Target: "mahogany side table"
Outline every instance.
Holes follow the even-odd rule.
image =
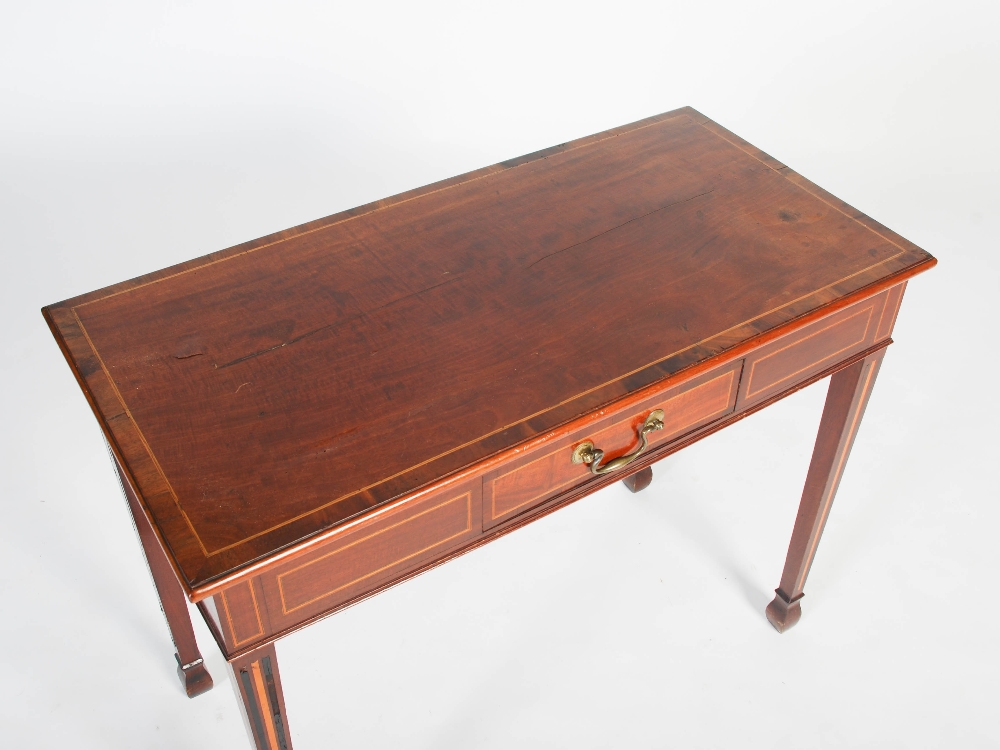
[[[650,484],[652,463],[828,375],[829,392],[781,580],[765,616],[781,632],[798,622],[805,582],[910,277],[933,266],[936,259],[691,108],[683,108],[408,192],[46,307],[42,310],[106,437],[170,627],[182,682],[191,697],[212,687],[188,619],[187,600],[196,603],[227,660],[252,741],[261,750],[288,750],[291,740],[274,643],[280,637],[523,526],[617,480],[637,492]]]

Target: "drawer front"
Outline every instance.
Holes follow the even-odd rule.
[[[873,345],[876,339],[889,291],[853,305],[772,342],[747,357],[743,382],[740,389],[740,407],[758,402],[788,389],[805,379]]]
[[[606,461],[634,449],[638,445],[637,431],[651,411],[661,408],[664,412],[664,428],[649,435],[650,446],[667,442],[710,422],[730,414],[734,409],[742,362],[738,361],[683,385],[667,389],[632,408],[610,416],[575,433],[555,446],[549,445],[485,475],[483,483],[483,513],[484,527],[489,528],[520,514],[567,490],[584,483],[593,476],[586,465],[571,463],[572,447],[587,439],[606,453]]]
[[[309,555],[292,561],[262,579],[270,619],[278,631],[371,591],[443,555],[477,536],[481,527],[479,486],[476,482],[411,503],[407,503],[371,522],[350,530]]]

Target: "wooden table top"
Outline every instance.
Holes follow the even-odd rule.
[[[789,321],[803,321],[911,276],[936,262],[930,255],[843,203],[690,108],[681,109],[347,211],[48,307],[42,310],[190,592],[391,499],[516,445],[622,396],[755,342]]]

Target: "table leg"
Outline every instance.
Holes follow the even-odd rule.
[[[134,524],[146,557],[148,567],[160,600],[161,610],[165,617],[174,646],[178,674],[188,696],[193,697],[212,689],[213,681],[205,666],[197,644],[191,621],[186,597],[166,556],[128,481],[124,477],[120,466],[112,453],[112,457],[124,495],[129,505]]]
[[[831,378],[826,402],[813,454],[794,527],[780,584],[774,599],[766,608],[766,617],[780,633],[790,628],[801,618],[800,600],[804,596],[803,589],[825,524],[885,351],[885,348],[834,374]]]
[[[647,467],[621,480],[624,485],[633,493],[637,493],[648,487],[652,480],[653,475],[651,467]]]
[[[256,750],[291,750],[286,710],[279,675],[274,644],[268,644],[229,662],[230,676],[242,709],[245,725]]]

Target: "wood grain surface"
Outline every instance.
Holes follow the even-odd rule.
[[[934,264],[932,257],[688,107],[438,183],[47,307],[43,311],[190,596],[197,599],[209,585],[385,503],[498,454],[627,395],[768,339],[904,280]]]
[[[444,556],[452,549],[476,538],[482,530],[479,482],[460,490],[446,492],[403,507],[376,522],[356,529],[317,553],[278,568],[264,578],[264,586],[272,616],[278,628],[286,628],[311,615],[322,612],[362,594],[431,560]]]
[[[746,376],[741,384],[740,403],[761,400],[780,392],[812,373],[817,372],[875,343],[878,326],[883,316],[890,314],[885,310],[894,300],[896,288],[856,304],[784,336],[760,348],[746,359]]]

